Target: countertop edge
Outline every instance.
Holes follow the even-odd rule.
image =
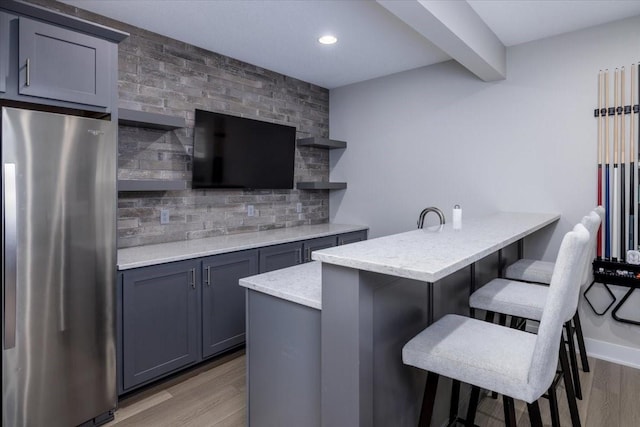
[[[312,253],[312,259],[318,261],[339,266],[395,276],[410,279],[433,283],[468,265],[469,265],[498,250],[516,242],[521,239],[559,220],[561,216],[556,213],[540,213],[550,215],[548,219],[502,242],[496,244],[461,261],[448,265],[436,273],[430,273],[406,267],[399,268],[390,266],[383,264],[361,260],[353,260],[339,256],[324,253],[321,251]]]
[[[179,245],[195,241],[186,241],[172,242],[119,249],[117,267],[118,271],[125,271],[131,269],[210,256],[253,249],[311,239],[324,237],[346,233],[369,230],[368,226],[361,225],[339,224],[318,224],[317,226],[325,225],[337,227],[339,230],[319,231],[312,231],[307,234],[296,236],[289,236],[281,238],[276,237],[271,240],[264,240],[246,243],[220,247],[216,247],[206,250],[187,251],[174,255],[154,257],[150,257],[146,259],[131,261],[121,261],[122,253],[130,252],[147,251],[164,247],[170,248],[173,245]],[[246,238],[255,233],[257,241],[261,234],[269,232],[273,233],[275,230],[268,230],[262,231],[232,235],[219,236],[201,239],[197,239],[198,242],[211,242],[213,246],[217,240],[238,236],[238,238]],[[299,227],[280,228],[284,232],[288,232]],[[302,227],[315,227],[313,226],[299,226]]]
[[[282,269],[243,278],[239,280],[239,286],[280,299],[319,310],[322,310],[322,303],[321,290],[322,286],[321,279],[321,263],[317,262],[311,262]]]

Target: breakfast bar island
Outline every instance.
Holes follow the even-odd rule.
[[[294,287],[291,278],[281,280],[285,291],[280,292],[278,280],[270,276],[268,283],[259,276],[241,280],[248,289],[247,301],[258,301],[258,293],[264,292],[271,298],[286,300],[290,304],[310,304],[295,296],[297,292],[314,292],[321,297],[314,308],[320,321],[310,320],[308,331],[302,323],[295,331],[306,337],[301,346],[312,340],[320,355],[306,352],[301,364],[281,363],[285,370],[290,366],[298,372],[271,372],[272,394],[277,395],[286,391],[290,380],[304,372],[319,372],[308,386],[318,392],[304,394],[314,401],[298,404],[290,400],[283,409],[271,404],[271,415],[304,407],[314,408],[309,414],[308,425],[335,426],[416,426],[425,378],[424,373],[402,364],[401,350],[405,343],[427,326],[447,313],[469,314],[468,298],[471,291],[499,275],[504,266],[522,256],[523,238],[557,221],[560,215],[543,213],[497,213],[466,220],[461,229],[454,229],[449,225],[421,229],[313,252],[312,259],[322,262],[317,268],[311,267],[302,275],[293,271],[299,284]],[[250,368],[248,372],[249,426],[262,426],[259,414],[252,414],[252,399],[263,399],[252,393],[252,375],[263,374],[268,367],[260,364],[260,358],[268,353],[270,360],[296,357],[289,341],[286,347],[270,349],[270,334],[276,337],[282,330],[264,328],[260,330],[260,344],[252,345],[251,319],[252,313],[264,313],[267,305],[247,306],[248,325],[247,344]],[[436,403],[436,419],[447,417],[448,395],[446,386],[440,388],[441,403]],[[287,306],[275,304],[279,310],[288,310]],[[283,313],[271,313],[277,317]]]

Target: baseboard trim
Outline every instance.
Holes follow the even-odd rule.
[[[595,358],[635,368],[640,370],[640,349],[620,345],[585,337],[585,344],[588,355]]]

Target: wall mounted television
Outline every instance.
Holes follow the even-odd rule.
[[[192,188],[279,189],[293,189],[296,127],[293,127],[195,109],[195,119]]]

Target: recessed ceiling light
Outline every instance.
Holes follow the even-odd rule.
[[[318,40],[319,43],[327,45],[334,44],[337,42],[337,38],[335,36],[331,35],[325,35],[321,37]]]

